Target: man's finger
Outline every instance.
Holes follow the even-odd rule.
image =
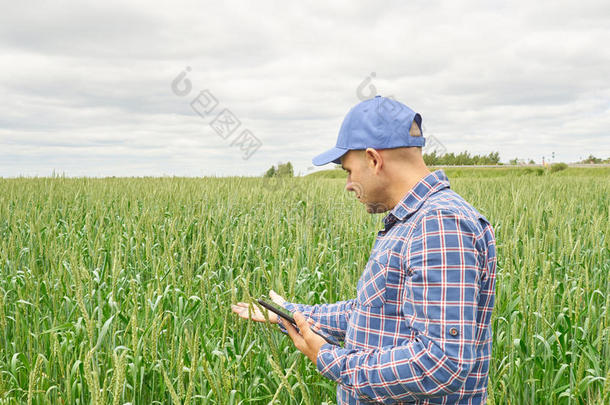
[[[242,314],[244,311],[244,307],[240,305],[235,305],[234,303],[231,307],[232,311],[240,316],[242,316]]]
[[[299,348],[303,346],[304,340],[303,338],[296,329],[291,323],[283,319],[282,318],[281,323],[283,325],[286,330],[288,334],[291,338],[296,347]]]
[[[266,313],[260,311],[257,307],[251,304],[240,302],[231,306],[232,311],[242,318],[247,319],[258,322],[267,322]],[[274,324],[277,323],[277,315],[276,315],[270,311],[267,311],[269,316],[269,321]]]
[[[283,306],[285,302],[285,299],[278,294],[273,290],[269,290],[269,295],[272,300],[272,301],[281,306]]]
[[[311,333],[310,328],[310,324],[306,318],[304,317],[302,313],[297,311],[293,315],[298,328],[301,332],[301,335],[304,337]]]
[[[238,315],[239,316],[245,319],[249,319],[250,317],[249,309],[247,306],[237,305],[232,305],[231,307],[232,311]],[[252,313],[253,317],[256,314]]]

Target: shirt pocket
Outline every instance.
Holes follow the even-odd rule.
[[[357,293],[357,300],[360,305],[368,307],[380,307],[384,305],[386,301],[386,283],[388,268],[388,251],[383,251],[372,256],[367,263],[364,271],[358,282]]]

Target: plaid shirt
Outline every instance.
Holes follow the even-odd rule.
[[[306,316],[320,323],[322,330],[344,342],[344,347],[325,344],[317,356],[317,367],[320,373],[337,383],[337,404],[388,403],[448,404],[481,404],[486,402],[489,364],[492,345],[491,316],[494,300],[496,255],[494,231],[487,219],[450,188],[449,182],[443,170],[437,170],[419,181],[390,212],[384,219],[385,229],[379,231],[368,262],[358,282],[356,299],[325,305],[306,305],[286,303],[285,308],[291,311],[301,311]]]

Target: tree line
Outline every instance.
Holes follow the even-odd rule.
[[[439,154],[435,151],[423,154],[423,158],[426,164],[430,166],[441,165],[494,165],[501,164],[500,161],[499,152],[492,152],[486,155],[472,155],[467,151],[456,154],[452,152],[451,153]]]
[[[472,155],[467,151],[456,154],[452,152],[451,153],[439,154],[435,151],[423,154],[423,158],[426,164],[430,166],[447,165],[501,165],[500,161],[499,152],[492,152],[488,154],[477,155],[477,154]],[[273,177],[294,177],[294,170],[291,162],[287,162],[272,166],[267,170],[263,176],[268,178]],[[597,158],[592,155],[578,163],[610,163],[610,158],[606,159]],[[516,158],[510,160],[508,164],[515,165],[526,162]],[[535,163],[531,158],[527,164],[533,164]],[[340,165],[335,165],[336,168],[340,168]]]

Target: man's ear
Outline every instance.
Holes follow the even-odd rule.
[[[367,148],[364,153],[364,157],[366,164],[366,166],[374,170],[376,175],[380,171],[383,165],[383,159],[380,153],[375,149],[371,148]]]

